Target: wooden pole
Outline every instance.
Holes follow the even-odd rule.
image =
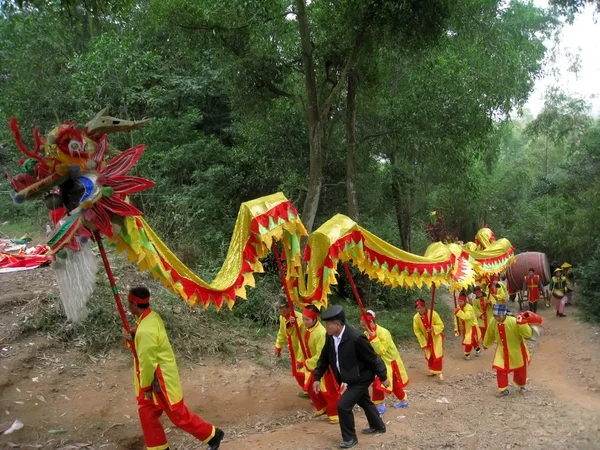
[[[436,285],[434,284],[432,284],[432,294],[430,312],[430,316],[429,323],[431,328],[433,328],[433,322],[432,324],[435,299]]]
[[[288,288],[286,282],[280,257],[279,252],[277,246],[275,242],[272,243],[272,249],[275,255],[278,268],[283,286],[291,313],[294,318],[295,319],[295,311]],[[294,325],[297,333],[298,339],[305,361],[309,358],[301,335],[299,325],[296,320],[294,320]]]
[[[98,246],[104,265],[118,310],[125,329],[131,335],[131,330],[126,316],[114,278],[106,253],[105,249],[102,242],[102,238],[99,231],[94,232],[94,237]]]
[[[456,310],[458,306],[457,307],[457,302],[456,291],[453,291],[453,295],[454,305],[455,310]],[[459,325],[458,318],[459,317],[455,316],[455,319],[458,331],[460,335],[460,327],[457,325]]]
[[[355,297],[356,298],[360,308],[363,316],[366,318],[366,313],[362,301],[355,284],[350,270],[346,262],[344,261],[343,263],[347,277],[349,280],[354,293]],[[368,330],[371,330],[371,326],[369,321],[366,321],[366,323]]]

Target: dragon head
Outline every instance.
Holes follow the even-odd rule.
[[[20,161],[21,173],[13,177],[5,173],[13,188],[11,195],[16,204],[35,198],[43,197],[46,205],[50,210],[55,227],[47,243],[54,255],[65,248],[78,249],[77,236],[86,237],[97,231],[109,237],[115,237],[123,217],[141,215],[140,211],[128,202],[127,195],[146,189],[154,185],[150,180],[125,175],[137,162],[145,149],[143,145],[129,149],[107,160],[107,133],[134,129],[144,125],[147,121],[127,121],[103,115],[107,110],[103,110],[80,130],[75,122],[67,122],[59,125],[51,131],[45,139],[40,138],[38,127],[33,132],[35,147],[31,151],[23,144],[17,120],[13,118],[8,124],[20,151],[27,157]]]

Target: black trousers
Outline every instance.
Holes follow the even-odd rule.
[[[338,401],[338,413],[341,432],[343,440],[346,441],[356,438],[356,433],[353,409],[354,405],[358,404],[364,411],[370,427],[378,429],[385,428],[385,425],[378,412],[377,408],[370,398],[369,391],[369,385],[354,385],[347,388]]]
[[[529,302],[529,310],[532,312],[537,313],[537,305],[540,300],[539,300],[535,302]]]

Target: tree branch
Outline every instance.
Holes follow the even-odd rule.
[[[262,25],[275,20],[282,17],[286,17],[291,14],[295,15],[296,13],[292,11],[288,11],[284,13],[271,18],[267,19],[263,22],[256,23],[252,22],[245,23],[245,24],[233,27],[226,27],[221,25],[215,24],[200,24],[188,25],[181,23],[175,23],[175,25],[181,28],[193,30],[208,31],[236,31],[248,28],[252,25]]]
[[[352,51],[341,73],[337,83],[331,91],[328,97],[321,106],[319,116],[320,121],[325,119],[328,114],[329,109],[345,84],[348,73],[354,66],[358,58],[361,40],[362,42],[363,31],[361,31],[356,38],[354,44]]]
[[[368,135],[362,138],[359,143],[361,145],[368,140],[374,138],[393,134],[397,133],[399,130],[397,129],[395,130],[390,130],[378,133]]]

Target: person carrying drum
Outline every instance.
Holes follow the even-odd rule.
[[[529,304],[529,310],[537,314],[537,304],[541,297],[541,293],[542,293],[544,289],[540,276],[535,274],[535,268],[530,268],[528,272],[528,276],[524,277],[523,288],[522,290],[527,292],[527,296]]]
[[[567,285],[566,294],[567,299],[566,301],[566,305],[573,304],[573,299],[575,283],[575,278],[573,270],[571,265],[567,262],[564,262],[561,267],[564,271],[566,279],[566,287]]]
[[[554,299],[554,303],[556,311],[557,311],[556,316],[559,317],[567,317],[564,313],[565,306],[566,300],[565,292],[567,287],[567,280],[563,273],[561,267],[555,269],[554,274],[550,283],[549,289]]]

